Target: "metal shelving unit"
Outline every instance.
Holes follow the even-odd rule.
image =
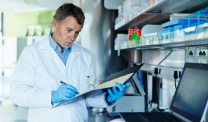
[[[208,6],[208,1],[206,0],[160,0],[160,1],[151,6],[146,8],[143,10],[135,17],[128,22],[126,23],[123,21],[120,22],[115,25],[115,30],[120,31],[124,30],[128,30],[128,28],[132,28],[136,27],[137,28],[141,28],[148,24],[160,24],[165,21],[168,21],[170,13],[175,13],[180,12],[191,9],[201,9],[200,7],[204,6]],[[115,49],[118,50],[135,50],[133,49],[140,50],[153,50],[158,49],[156,50],[175,48],[181,48],[195,46],[208,46],[208,39],[193,39],[195,40],[182,41],[172,42],[160,44],[149,45],[141,46],[137,45],[133,47],[130,47],[122,49]]]
[[[199,39],[184,41],[173,42],[169,43],[157,44],[151,45],[141,46],[131,47],[123,49],[119,49],[122,50],[135,50],[133,49],[140,50],[152,50],[159,49],[157,50],[163,49],[178,48],[188,47],[199,46],[208,46],[208,38],[206,39]]]
[[[128,30],[128,28],[132,28],[136,26],[138,28],[142,28],[144,25],[149,24],[161,24],[159,23],[163,22],[168,19],[170,15],[168,14],[152,13],[143,13],[139,15],[127,23],[124,24],[124,22],[119,23],[115,25],[115,30]]]
[[[125,23],[123,20],[115,25],[115,30],[126,30],[129,28],[135,27],[140,28],[147,24],[160,24],[165,21],[168,21],[170,13],[176,13],[184,11],[189,9],[192,8],[192,9],[201,7],[202,6],[206,6],[208,5],[208,1],[206,0],[162,0],[159,2],[157,2],[153,5],[143,10],[135,17],[131,20]]]
[[[159,7],[164,4],[169,0],[160,0],[162,1],[158,2],[151,6],[141,11],[138,15],[128,22],[126,23],[123,21],[120,22],[115,25],[115,30],[127,30],[129,28],[137,26],[139,28],[140,28],[147,24],[158,24],[162,22],[163,22],[169,18],[169,14],[161,14],[161,11],[157,8],[161,8]]]

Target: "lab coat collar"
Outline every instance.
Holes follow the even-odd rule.
[[[54,49],[53,50],[57,51],[55,50],[58,50],[60,52],[61,52],[61,48],[60,47],[55,41],[52,37],[53,33],[51,33],[48,39],[49,39],[50,46]],[[64,51],[65,53],[65,49],[67,51],[70,51],[70,46],[69,48],[65,48]]]
[[[48,40],[44,40],[41,44],[40,42],[39,45],[40,43],[39,48],[42,52],[42,50],[51,50],[52,49],[53,50],[51,46],[50,47],[49,39],[46,39]],[[70,48],[71,48],[71,52],[78,51],[80,51],[80,48],[77,44],[73,43]]]
[[[69,57],[71,57],[67,59],[66,67],[61,60],[58,56],[59,55],[55,55],[58,60],[56,60],[58,64],[62,64],[60,65],[66,68],[67,67],[71,68],[69,67],[72,67],[72,63],[77,55],[79,55],[80,51],[81,51],[81,47],[74,43],[73,43],[70,48],[71,48],[71,52],[70,50]],[[51,54],[55,54],[55,52],[51,46],[50,47],[49,39],[48,39],[44,40],[45,41],[39,43],[39,50],[45,52],[43,51],[47,51],[51,53]]]

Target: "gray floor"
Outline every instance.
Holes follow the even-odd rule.
[[[9,100],[3,100],[3,102],[1,102],[0,109],[0,122],[26,122],[27,116],[27,111],[29,111],[25,108],[19,107],[14,106]]]
[[[110,117],[107,113],[105,109],[104,110],[103,112],[98,112],[91,110],[93,109],[88,109],[88,115],[89,113],[88,118],[88,122],[124,122],[122,121],[117,120],[121,117],[117,116],[119,117]]]
[[[27,119],[27,112],[28,112],[27,108],[19,107],[12,104],[10,100],[1,100],[0,109],[0,122],[28,122],[26,121]],[[92,109],[87,110],[89,111],[89,117],[88,122],[106,122],[113,121],[111,120],[118,118],[116,117],[112,118],[111,116],[110,118],[105,110],[101,112],[92,110]]]

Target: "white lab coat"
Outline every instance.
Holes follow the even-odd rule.
[[[13,103],[21,106],[29,108],[28,115],[28,122],[84,122],[88,120],[88,116],[87,107],[95,107],[99,108],[108,107],[104,100],[104,93],[93,97],[84,99],[77,102],[55,108],[51,109],[51,91],[54,91],[58,89],[60,85],[60,81],[63,81],[76,87],[79,93],[83,93],[90,89],[89,84],[95,84],[96,78],[92,61],[92,59],[88,52],[77,44],[72,44],[71,51],[68,57],[66,67],[61,60],[55,52],[50,46],[48,38],[47,39],[31,45],[24,48],[22,52],[13,75],[11,79],[11,85],[10,96]],[[86,76],[90,76],[89,80]]]

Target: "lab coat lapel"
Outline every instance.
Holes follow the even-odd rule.
[[[40,45],[40,49],[43,55],[45,52],[45,55],[49,61],[50,60],[52,61],[50,62],[54,62],[49,65],[53,67],[53,68],[51,72],[54,71],[58,71],[61,76],[61,80],[60,78],[55,81],[59,80],[68,81],[69,81],[69,78],[69,77],[72,78],[71,80],[70,78],[70,81],[78,81],[76,79],[72,80],[74,78],[71,77],[74,76],[73,71],[77,70],[72,68],[74,68],[73,65],[76,65],[77,60],[77,56],[78,58],[80,54],[79,47],[75,45],[77,44],[72,44],[71,48],[71,52],[70,52],[68,57],[66,66],[64,65],[62,61],[53,49],[50,47],[49,40],[48,40],[44,42],[42,43],[44,44]],[[69,74],[73,73],[72,74],[72,75]],[[51,76],[53,76],[52,74]],[[69,73],[70,72],[72,73]],[[56,73],[55,74],[56,76]]]
[[[52,79],[50,83],[51,84],[51,88],[52,90],[56,90],[59,87],[60,83],[60,76],[61,78],[65,78],[65,65],[61,61],[56,53],[54,52],[49,43],[49,40],[42,40],[44,41],[40,43],[38,49],[39,49],[40,61],[39,67],[39,71],[41,71],[41,76],[45,77],[47,76],[51,79]],[[62,79],[64,80],[66,79]]]
[[[50,45],[49,40],[48,40],[44,43],[46,44],[41,45],[40,49],[43,50],[47,50],[50,54],[50,56],[54,59],[52,60],[56,61],[56,64],[60,66],[59,67],[63,68],[64,69],[67,67],[65,65],[57,54],[52,48]]]
[[[76,57],[75,52],[71,52],[68,57],[66,67],[70,67],[69,66],[71,67],[72,63]]]
[[[51,56],[54,57],[54,61],[56,61],[58,65],[59,65],[63,68],[65,68],[66,67],[60,58],[55,51],[51,48],[50,53]]]
[[[65,66],[62,61],[56,53],[52,48],[50,45],[49,40],[50,39],[46,40],[47,41],[43,42],[43,44],[39,46],[39,49],[44,52],[46,51],[47,55],[46,56],[49,56],[51,57],[49,58],[49,57],[47,58],[49,59],[51,58],[51,59],[57,63],[55,64],[59,66],[58,67],[65,69]]]
[[[78,56],[80,54],[79,49],[76,45],[77,44],[72,44],[71,48],[71,52],[70,52],[68,57],[66,66],[67,68],[71,68],[73,64],[73,62],[76,58],[76,56]]]
[[[79,81],[79,70],[80,68],[78,64],[79,64],[80,60],[79,61],[80,53],[79,48],[76,44],[72,44],[71,48],[71,52],[70,52],[67,60],[66,69],[66,80],[67,78],[66,82],[72,85],[77,88],[78,92],[80,90]]]

